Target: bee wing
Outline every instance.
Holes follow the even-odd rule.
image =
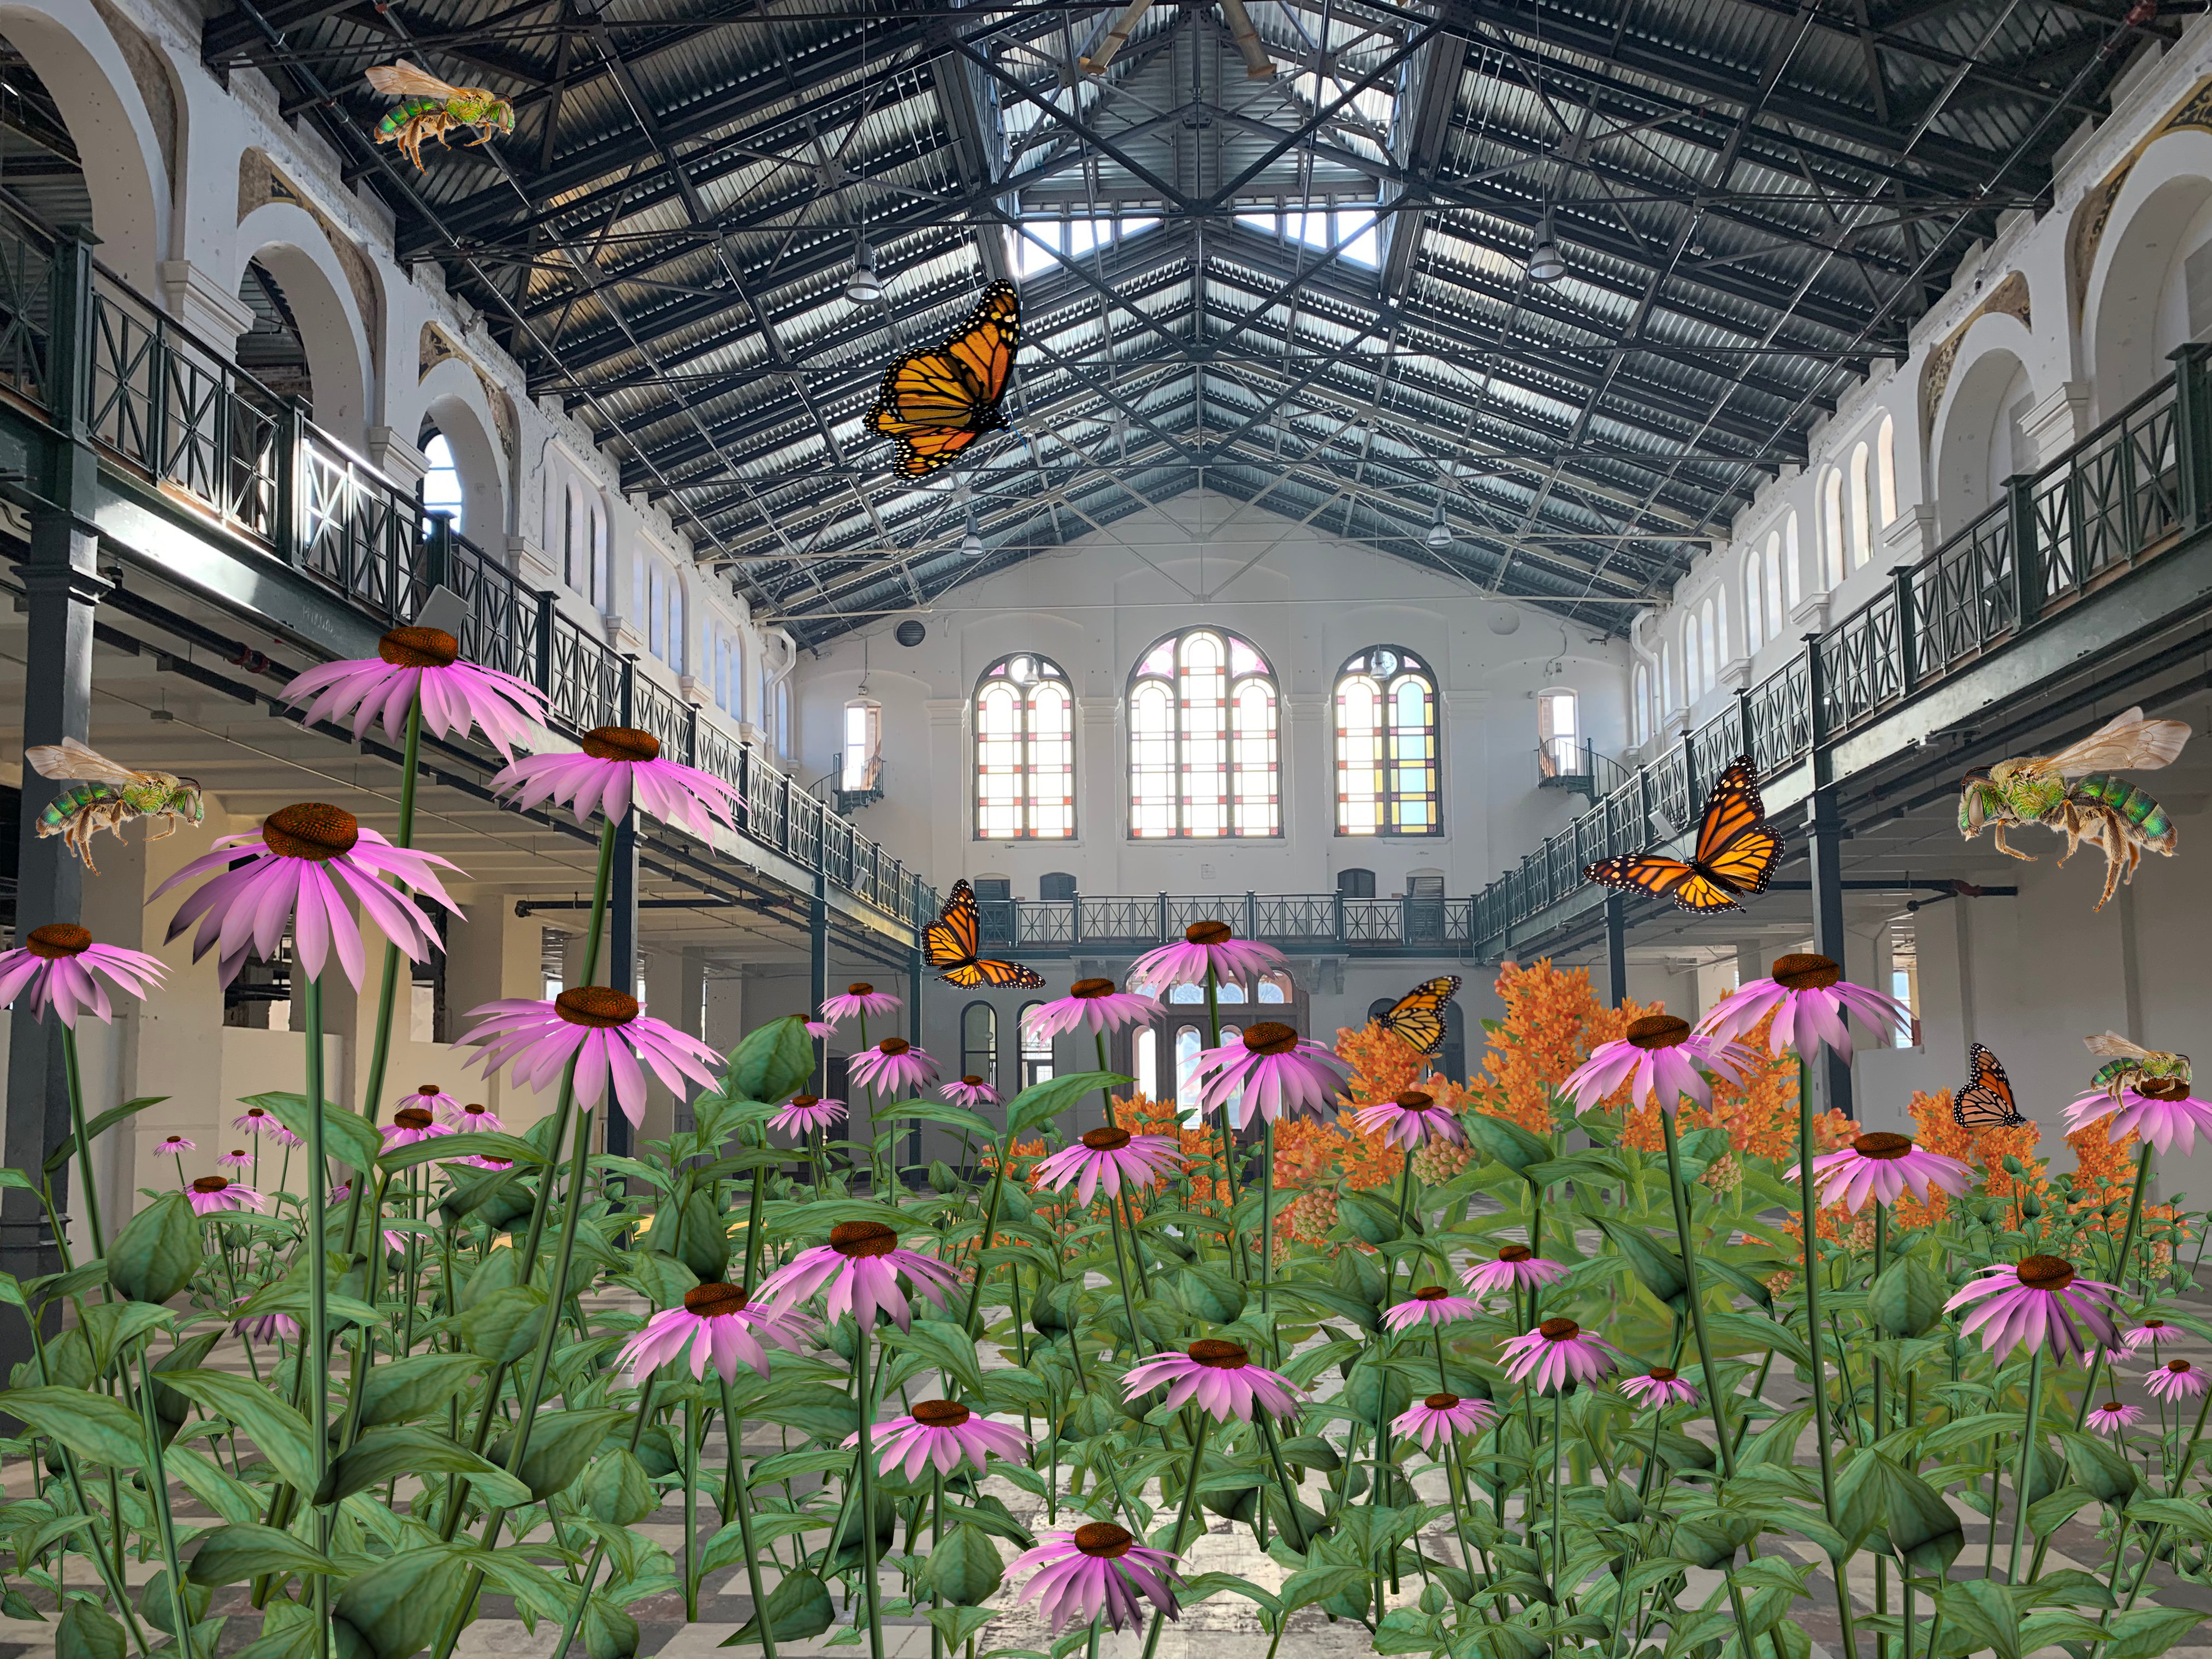
[[[387,95],[423,97],[448,100],[462,90],[411,64],[403,62],[368,68],[365,75],[373,88]]]
[[[56,780],[94,781],[127,787],[144,781],[146,775],[116,764],[73,738],[64,738],[59,744],[31,746],[25,750],[25,758],[42,777]]]
[[[2039,762],[2038,770],[2070,778],[2100,771],[2163,768],[2179,756],[2192,729],[2182,720],[2146,720],[2139,706],[2124,712],[2079,742]]]
[[[2102,1057],[2148,1058],[2151,1052],[2117,1033],[2108,1030],[2103,1033],[2084,1038],[2085,1045],[2092,1054]]]

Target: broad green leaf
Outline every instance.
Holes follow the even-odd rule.
[[[601,1595],[593,1595],[587,1601],[580,1626],[588,1659],[630,1659],[636,1654],[642,1636],[635,1619]]]
[[[1269,1287],[1275,1297],[1287,1296],[1349,1321],[1372,1334],[1379,1328],[1379,1317],[1374,1306],[1337,1287],[1316,1285],[1302,1282],[1278,1282]]]
[[[1247,1303],[1243,1290],[1229,1274],[1209,1264],[1194,1264],[1183,1267],[1171,1283],[1174,1297],[1192,1317],[1212,1324],[1228,1324],[1240,1317]]]
[[[1492,1159],[1522,1175],[1552,1158],[1551,1149],[1547,1143],[1516,1123],[1475,1109],[1461,1114],[1460,1119],[1473,1143]]]
[[[1338,1194],[1336,1231],[1340,1230],[1350,1239],[1372,1246],[1383,1245],[1399,1238],[1401,1233],[1396,1203],[1382,1200],[1371,1194],[1348,1191]]]
[[[879,1115],[878,1122],[908,1120],[934,1123],[969,1137],[985,1146],[997,1141],[1000,1132],[974,1110],[949,1103],[916,1102]]]
[[[626,1449],[617,1448],[601,1455],[589,1468],[581,1484],[580,1497],[586,1511],[609,1525],[627,1528],[644,1521],[659,1508],[659,1497],[636,1457]]]
[[[981,1528],[965,1522],[951,1531],[932,1548],[922,1577],[922,1586],[945,1601],[963,1607],[978,1606],[996,1593],[1003,1582],[1004,1568],[997,1547]]]
[[[1054,1121],[1073,1103],[1093,1093],[1129,1084],[1133,1079],[1121,1074],[1107,1072],[1083,1072],[1056,1077],[1034,1085],[1020,1092],[1007,1106],[1007,1134],[1015,1137]]]
[[[1867,1310],[1877,1326],[1892,1337],[1917,1338],[1934,1330],[1942,1320],[1944,1305],[1951,1292],[1951,1285],[1916,1255],[1907,1255],[1888,1266],[1868,1289]]]
[[[360,1422],[363,1427],[405,1421],[440,1409],[483,1368],[479,1359],[471,1355],[433,1352],[380,1364],[368,1373],[364,1384]]]
[[[2028,1505],[2026,1521],[2031,1532],[2039,1538],[2045,1537],[2063,1525],[2082,1509],[2097,1500],[2094,1494],[2081,1486],[2069,1484]]]
[[[1681,1257],[1675,1250],[1661,1243],[1642,1226],[1602,1216],[1592,1218],[1648,1290],[1662,1304],[1679,1305],[1686,1294],[1687,1279]]]
[[[264,1576],[336,1575],[343,1571],[304,1540],[288,1532],[260,1524],[225,1525],[204,1534],[186,1571],[191,1583],[215,1587]]]
[[[1793,1363],[1810,1369],[1810,1352],[1804,1340],[1794,1329],[1776,1321],[1730,1310],[1708,1313],[1707,1329],[1715,1342],[1753,1350],[1770,1348]],[[1698,1264],[1701,1277],[1712,1264],[1701,1255]]]
[[[481,1130],[426,1139],[377,1156],[376,1169],[383,1174],[396,1174],[429,1162],[458,1161],[474,1155],[501,1159],[520,1165],[532,1166],[544,1164],[544,1154],[537,1146],[515,1135]]]
[[[730,1054],[724,1075],[724,1094],[727,1098],[769,1103],[781,1102],[801,1089],[816,1069],[815,1043],[806,1034],[803,1018],[790,1015],[771,1021],[746,1035]]]
[[[108,1280],[119,1293],[134,1302],[164,1304],[184,1289],[204,1260],[203,1227],[183,1193],[172,1193],[156,1200],[134,1216],[110,1244],[106,1258]]]
[[[465,1552],[450,1545],[418,1548],[376,1563],[348,1581],[331,1609],[331,1623],[358,1637],[368,1659],[409,1659],[436,1638],[466,1583]]]
[[[255,1492],[192,1447],[174,1445],[164,1451],[165,1471],[225,1521],[234,1525],[255,1523],[264,1506]]]
[[[42,1307],[55,1300],[86,1296],[108,1282],[106,1261],[102,1258],[80,1263],[68,1272],[34,1279],[21,1286],[24,1297],[32,1307]]]
[[[130,1344],[157,1329],[173,1326],[175,1316],[167,1308],[151,1302],[88,1303],[82,1325],[92,1346],[96,1370],[104,1376]]]
[[[124,1627],[91,1599],[78,1597],[71,1599],[64,1609],[55,1632],[54,1659],[126,1659],[128,1638]]]
[[[314,1499],[319,1504],[332,1504],[354,1492],[370,1490],[405,1475],[460,1474],[468,1477],[489,1502],[514,1508],[537,1497],[503,1469],[438,1431],[424,1427],[401,1425],[380,1428],[368,1432],[331,1465],[329,1478]]]
[[[2138,1527],[2163,1526],[2176,1528],[2197,1538],[2212,1540],[2212,1512],[2203,1502],[2172,1498],[2154,1498],[2137,1499],[2129,1505],[2129,1515]]]
[[[269,1388],[246,1376],[210,1369],[198,1369],[164,1374],[164,1382],[210,1414],[224,1417],[241,1429],[285,1481],[306,1493],[313,1492],[315,1483],[310,1431],[304,1418]]]
[[[492,1364],[512,1364],[534,1351],[539,1342],[548,1297],[545,1291],[538,1286],[509,1285],[492,1291],[460,1316],[454,1328],[471,1351]]]
[[[1990,1650],[2000,1659],[2021,1659],[2021,1635],[2018,1615],[2005,1587],[1989,1580],[1972,1580],[1945,1584],[1935,1595],[1948,1633],[1964,1638],[1971,1644],[1969,1651]]]
[[[1239,1575],[1221,1571],[1211,1571],[1193,1576],[1182,1583],[1178,1600],[1186,1607],[1224,1592],[1237,1594],[1253,1601],[1272,1617],[1280,1614],[1282,1605],[1279,1598],[1273,1592]]]
[[[653,1246],[677,1257],[702,1282],[722,1281],[729,1267],[732,1255],[728,1218],[725,1215],[711,1187],[690,1190],[673,1209],[672,1216],[665,1207],[656,1219],[653,1232]]]
[[[994,1609],[969,1606],[925,1608],[924,1614],[944,1638],[949,1651],[957,1655],[963,1643],[981,1632],[997,1614]]]
[[[957,1327],[935,1319],[916,1321],[907,1333],[887,1328],[883,1338],[886,1346],[920,1356],[933,1368],[950,1374],[960,1387],[979,1394],[983,1388],[983,1378],[974,1341]]]
[[[629,1413],[611,1409],[585,1409],[540,1414],[534,1420],[519,1465],[513,1469],[533,1501],[541,1501],[563,1491],[579,1478],[613,1425],[628,1421]],[[504,1468],[514,1465],[511,1436],[492,1448],[492,1459]]]
[[[807,1642],[824,1632],[836,1620],[836,1609],[823,1580],[810,1569],[786,1574],[767,1595],[767,1626],[778,1643]],[[738,1631],[719,1644],[723,1647],[758,1644],[761,1640],[761,1618],[758,1611]]]
[[[132,1100],[99,1114],[85,1125],[87,1143],[95,1141],[107,1129],[129,1119],[145,1109],[166,1101],[169,1097],[146,1097]],[[48,1156],[43,1167],[45,1173],[51,1175],[73,1157],[76,1150],[76,1138],[72,1134],[60,1142]],[[31,1189],[31,1183],[26,1179],[21,1185]],[[0,1180],[0,1185],[14,1184]]]
[[[2101,1659],[2156,1659],[2174,1647],[2185,1635],[2203,1623],[2204,1613],[2196,1608],[2140,1607],[2114,1615],[2107,1625],[2112,1638],[2102,1650]]]
[[[382,1137],[373,1125],[354,1112],[326,1100],[321,1110],[325,1150],[331,1158],[357,1171],[373,1170],[381,1151]],[[242,1098],[241,1104],[258,1106],[275,1116],[306,1144],[312,1146],[313,1121],[305,1095],[294,1092],[270,1092]]]
[[[110,1396],[61,1386],[14,1389],[0,1395],[0,1413],[14,1415],[89,1462],[117,1468],[138,1468],[143,1462],[145,1448],[143,1425],[139,1416]]]
[[[1317,1604],[1335,1596],[1353,1594],[1368,1589],[1369,1580],[1365,1568],[1342,1565],[1318,1565],[1304,1568],[1289,1576],[1279,1592],[1280,1604],[1285,1613],[1293,1613],[1304,1607]]]
[[[2064,1432],[2060,1436],[2068,1470],[2074,1482],[2087,1489],[2101,1503],[2115,1509],[2127,1509],[2139,1485],[2137,1473],[2126,1458],[2109,1443],[2084,1434]]]

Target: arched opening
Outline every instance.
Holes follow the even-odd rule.
[[[2147,180],[2180,164],[2191,169],[2148,188],[2130,210],[2122,205],[2103,239],[2085,310],[2094,319],[2085,330],[2094,342],[2098,418],[2109,418],[2161,378],[2170,368],[2164,356],[2195,333],[2192,322],[2212,327],[2212,258],[2197,252],[2212,236],[2212,151],[2201,134],[2182,133],[2149,149],[2141,159],[2120,202],[2136,196],[2136,179]]]
[[[2001,497],[2006,477],[2033,467],[2035,450],[2023,424],[2034,399],[2032,382],[2020,359],[2008,349],[1985,351],[1954,379],[1938,422],[1936,447],[1938,483],[1936,494],[1940,532],[1946,537],[1955,533]]]
[[[313,409],[315,392],[307,350],[298,322],[277,279],[258,258],[249,260],[236,296],[253,315],[249,329],[238,337],[235,350],[236,362],[276,396],[298,398]]]
[[[965,1005],[962,1015],[962,1074],[981,1077],[988,1085],[998,1086],[998,1013],[991,1003],[977,1000]]]
[[[313,414],[317,425],[350,447],[362,446],[366,436],[369,378],[366,340],[357,301],[345,271],[320,225],[301,208],[289,202],[272,202],[255,210],[240,226],[239,294],[256,309],[256,325],[237,342],[240,351],[261,331],[258,306],[248,289],[272,287],[281,295],[313,393]]]
[[[464,361],[450,357],[434,365],[418,388],[424,398],[416,446],[426,453],[432,434],[444,437],[458,483],[462,517],[471,539],[480,546],[496,549],[508,528],[502,451],[492,435],[493,427],[482,385]]]
[[[424,428],[417,444],[428,464],[422,485],[422,499],[426,512],[450,514],[453,532],[463,533],[467,522],[465,492],[450,439],[434,427]]]

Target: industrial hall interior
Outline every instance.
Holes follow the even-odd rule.
[[[66,1659],[896,1655],[897,1659],[1303,1658],[1638,1659],[2212,1659],[2212,1114],[2188,1060],[2212,1040],[2212,24],[2199,0],[3,0],[0,15],[0,1653]]]

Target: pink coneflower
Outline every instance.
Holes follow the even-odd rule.
[[[1391,1428],[1398,1435],[1413,1438],[1426,1450],[1433,1451],[1438,1442],[1462,1438],[1480,1432],[1498,1418],[1498,1408],[1489,1401],[1441,1392],[1428,1395],[1392,1421]]]
[[[1698,1398],[1697,1389],[1671,1368],[1654,1366],[1644,1373],[1626,1378],[1617,1385],[1620,1392],[1638,1404],[1656,1409],[1694,1403]]]
[[[504,1170],[513,1167],[513,1160],[486,1156],[480,1154],[470,1154],[453,1161],[469,1166],[489,1170]]]
[[[232,1121],[232,1127],[251,1136],[266,1137],[286,1147],[295,1147],[302,1144],[301,1137],[287,1127],[275,1115],[258,1107],[249,1107],[240,1115]]]
[[[157,1155],[163,1154],[175,1156],[185,1152],[196,1150],[195,1142],[179,1134],[172,1134],[163,1139],[155,1149]]]
[[[1144,1620],[1139,1595],[1149,1599],[1166,1620],[1180,1617],[1173,1590],[1176,1558],[1170,1553],[1142,1546],[1125,1529],[1109,1522],[1091,1522],[1071,1531],[1048,1530],[1039,1534],[1041,1542],[1016,1559],[1007,1571],[1017,1573],[1032,1567],[1038,1569],[1016,1598],[1017,1602],[1035,1600],[1055,1635],[1073,1620],[1087,1623],[1103,1616],[1112,1631],[1134,1627]]]
[[[1395,1304],[1385,1310],[1382,1318],[1386,1328],[1395,1334],[1415,1325],[1440,1326],[1476,1316],[1483,1310],[1476,1300],[1451,1295],[1447,1287],[1432,1285],[1413,1290],[1409,1299]]]
[[[965,1074],[940,1088],[940,1097],[950,1103],[973,1110],[1000,1104],[1000,1097],[998,1091],[976,1074]]]
[[[1172,1171],[1180,1159],[1177,1144],[1174,1138],[1159,1135],[1135,1135],[1118,1127],[1108,1126],[1085,1132],[1075,1143],[1039,1161],[1033,1173],[1033,1183],[1041,1190],[1058,1191],[1075,1182],[1079,1202],[1087,1206],[1102,1184],[1109,1200],[1119,1196],[1125,1182],[1133,1188],[1146,1188]]]
[[[803,1315],[763,1302],[750,1302],[743,1288],[720,1282],[702,1283],[685,1292],[680,1305],[654,1314],[617,1352],[615,1364],[631,1366],[630,1387],[635,1388],[660,1368],[675,1364],[689,1348],[690,1375],[701,1380],[710,1360],[724,1382],[732,1382],[740,1361],[765,1379],[769,1367],[761,1338],[795,1352],[811,1324]]]
[[[2147,1374],[2142,1382],[2146,1391],[2162,1403],[2176,1403],[2203,1395],[2208,1388],[2208,1375],[2187,1359],[2175,1358]]]
[[[1917,1147],[1911,1138],[1887,1132],[1871,1132],[1859,1135],[1845,1148],[1814,1158],[1813,1166],[1820,1204],[1826,1207],[1840,1204],[1855,1212],[1871,1199],[1890,1206],[1906,1190],[1924,1205],[1933,1188],[1954,1196],[1965,1193],[1974,1174],[1970,1166],[1958,1160]],[[1789,1172],[1790,1180],[1798,1177],[1795,1164]]]
[[[1880,1033],[1893,1032],[1911,1021],[1910,1009],[1892,996],[1843,980],[1841,968],[1829,957],[1808,953],[1792,953],[1773,961],[1770,977],[1746,981],[1698,1022],[1699,1034],[1728,1041],[1748,1035],[1770,1014],[1774,1017],[1769,1040],[1771,1052],[1778,1054],[1792,1048],[1808,1061],[1826,1048],[1849,1061],[1853,1054],[1847,1015]]]
[[[1123,1377],[1124,1399],[1133,1401],[1164,1382],[1170,1385],[1164,1405],[1172,1411],[1195,1395],[1200,1406],[1218,1422],[1225,1422],[1231,1413],[1249,1423],[1255,1401],[1271,1417],[1284,1420],[1296,1416],[1298,1407],[1297,1388],[1279,1374],[1252,1364],[1243,1345],[1219,1339],[1200,1339],[1183,1352],[1162,1354],[1131,1368]]]
[[[210,1176],[193,1179],[186,1190],[189,1202],[195,1212],[203,1216],[245,1209],[265,1212],[268,1201],[260,1192],[221,1176]]]
[[[139,1000],[159,985],[167,969],[159,958],[143,951],[94,943],[88,930],[72,923],[49,923],[32,929],[21,946],[0,953],[0,1005],[24,1001],[41,1022],[50,1008],[72,1030],[80,1012],[88,1011],[102,1021],[112,1021],[109,987]]]
[[[848,1076],[863,1086],[892,1096],[910,1091],[917,1094],[937,1079],[939,1070],[933,1058],[902,1038],[890,1037],[852,1057],[848,1062]]]
[[[481,1064],[488,1076],[512,1062],[516,1084],[537,1091],[555,1083],[573,1058],[575,1100],[586,1112],[596,1108],[611,1083],[617,1102],[634,1126],[641,1122],[648,1090],[641,1061],[673,1092],[683,1094],[686,1079],[708,1087],[714,1084],[711,1066],[720,1059],[711,1048],[665,1022],[646,1016],[635,998],[609,987],[588,986],[565,989],[552,1001],[512,1000],[495,1001],[471,1011],[468,1018],[479,1022],[462,1036],[463,1042],[483,1045],[471,1064]]]
[[[2087,1351],[2073,1321],[2078,1317],[2099,1343],[2109,1349],[2118,1344],[2108,1309],[2118,1291],[2112,1285],[2079,1278],[2070,1263],[2054,1256],[2034,1254],[2014,1264],[1989,1266],[1944,1304],[1948,1312],[1979,1300],[1984,1304],[1962,1322],[1961,1334],[1980,1333],[1983,1346],[2000,1364],[2019,1346],[2046,1344],[2054,1358],[2082,1357]]]
[[[804,1249],[789,1263],[774,1273],[759,1286],[760,1299],[787,1305],[802,1302],[826,1287],[825,1311],[832,1322],[849,1313],[872,1328],[878,1312],[887,1314],[903,1331],[910,1328],[911,1310],[900,1282],[942,1310],[945,1291],[959,1285],[959,1273],[941,1261],[898,1246],[896,1232],[876,1221],[850,1221],[832,1226],[828,1244]]]
[[[2125,1333],[2122,1340],[2127,1352],[2132,1354],[2146,1346],[2150,1346],[2154,1357],[2159,1343],[2179,1340],[2181,1334],[2177,1328],[2156,1318],[2147,1318],[2136,1328]]]
[[[1139,993],[1118,991],[1111,979],[1092,977],[1074,981],[1066,996],[1034,1006],[1024,1012],[1024,1027],[1033,1041],[1042,1042],[1084,1026],[1095,1034],[1111,1035],[1158,1017],[1162,1007],[1153,997]]]
[[[848,1118],[846,1103],[834,1099],[823,1099],[810,1094],[795,1095],[769,1121],[771,1129],[798,1133],[802,1137],[827,1130]]]
[[[926,1400],[914,1404],[909,1414],[878,1426],[879,1472],[887,1475],[902,1462],[907,1480],[916,1480],[924,1468],[933,1463],[939,1474],[951,1475],[965,1460],[977,1474],[983,1474],[988,1455],[1018,1460],[1026,1457],[1030,1442],[1021,1432],[974,1414],[966,1405],[945,1400]],[[842,1443],[848,1449],[859,1443],[857,1432]]]
[[[279,1339],[298,1342],[301,1333],[299,1322],[293,1316],[279,1312],[268,1313],[239,1318],[233,1324],[233,1332],[250,1342],[267,1342]],[[240,1297],[238,1305],[241,1305],[249,1298]]]
[[[878,1017],[890,1014],[902,1006],[901,999],[890,994],[879,992],[869,982],[860,981],[849,984],[846,993],[827,997],[819,1008],[820,1019],[833,1024],[857,1017]]]
[[[453,1135],[456,1131],[449,1126],[438,1122],[429,1110],[422,1107],[410,1104],[401,1108],[383,1132],[383,1150],[387,1152],[434,1138]]]
[[[1671,1014],[1661,1013],[1639,1018],[1629,1024],[1622,1039],[1601,1044],[1565,1081],[1561,1087],[1580,1109],[1589,1109],[1627,1085],[1632,1104],[1654,1103],[1670,1113],[1686,1098],[1710,1106],[1709,1073],[1718,1073],[1733,1081],[1741,1081],[1753,1058],[1742,1047],[1721,1038],[1693,1032],[1688,1023]]]
[[[2116,1102],[2109,1091],[2101,1090],[2080,1097],[2064,1109],[2065,1122],[2069,1133],[2108,1117],[2107,1139],[2114,1145],[2138,1133],[2164,1155],[2178,1139],[2185,1156],[2192,1152],[2199,1131],[2212,1136],[2212,1103],[2192,1097],[2188,1081],[2177,1078],[2150,1079],[2123,1087]]]
[[[417,1107],[432,1112],[441,1120],[449,1121],[459,1109],[459,1103],[437,1083],[423,1083],[410,1094],[402,1097],[397,1103],[397,1108]]]
[[[501,1131],[505,1127],[500,1117],[487,1106],[478,1102],[456,1105],[445,1117],[455,1130],[462,1132]]]
[[[1183,943],[1164,945],[1141,956],[1133,965],[1127,980],[1131,991],[1153,994],[1178,985],[1204,985],[1210,970],[1216,981],[1252,982],[1267,973],[1285,969],[1285,958],[1274,947],[1255,941],[1237,939],[1229,923],[1206,920],[1186,927]]]
[[[1376,1103],[1362,1109],[1355,1116],[1355,1126],[1363,1132],[1383,1131],[1386,1144],[1410,1152],[1433,1140],[1458,1146],[1466,1144],[1466,1133],[1453,1111],[1437,1106],[1431,1095],[1415,1087],[1398,1092],[1392,1099]]]
[[[569,808],[581,824],[599,811],[611,824],[623,822],[634,800],[642,812],[684,830],[702,842],[711,842],[714,825],[733,830],[734,788],[711,774],[660,757],[660,741],[650,732],[628,727],[602,726],[586,732],[574,753],[546,752],[513,761],[490,781],[494,794],[513,797],[512,804],[526,811],[548,800]]]
[[[1503,1342],[1505,1372],[1513,1382],[1529,1383],[1538,1393],[1556,1392],[1569,1382],[1592,1383],[1617,1369],[1615,1358],[1618,1351],[1604,1340],[1585,1333],[1572,1319],[1555,1318],[1544,1320],[1535,1329]]]
[[[810,1039],[820,1040],[834,1037],[837,1029],[834,1023],[817,1020],[803,1021],[804,1028]]]
[[[433,738],[466,732],[473,725],[504,757],[536,739],[535,727],[548,719],[546,697],[535,686],[511,674],[459,660],[459,643],[452,634],[431,627],[396,627],[381,636],[376,658],[334,661],[308,669],[292,678],[286,693],[288,702],[309,703],[301,718],[307,726],[354,714],[353,730],[357,739],[379,719],[393,741],[402,741],[409,709],[420,694],[423,732]]]
[[[2141,1407],[2113,1400],[2094,1407],[2086,1415],[2085,1423],[2094,1432],[2108,1437],[2115,1437],[2142,1419],[2145,1414]]]
[[[1534,1255],[1528,1245],[1510,1243],[1502,1247],[1492,1261],[1471,1263],[1462,1273],[1462,1284],[1475,1296],[1481,1298],[1498,1291],[1515,1291],[1547,1284],[1565,1276],[1570,1270],[1565,1264]]]
[[[219,944],[221,981],[229,985],[249,953],[267,961],[278,955],[289,921],[297,969],[309,978],[319,978],[333,949],[355,990],[362,986],[365,960],[362,936],[349,899],[414,961],[426,961],[440,941],[436,928],[416,905],[423,897],[459,915],[434,866],[457,872],[457,866],[435,855],[397,847],[338,807],[303,802],[270,814],[259,830],[217,839],[215,851],[189,862],[156,887],[149,902],[185,883],[210,876],[180,906],[167,932],[171,940],[198,921],[191,951],[195,962]]]
[[[1292,1026],[1273,1021],[1259,1021],[1246,1030],[1239,1038],[1197,1054],[1195,1074],[1200,1084],[1199,1107],[1202,1113],[1224,1109],[1233,1128],[1241,1131],[1255,1112],[1265,1121],[1273,1123],[1286,1113],[1304,1112],[1317,1117],[1326,1115],[1350,1074],[1351,1066],[1323,1045],[1299,1036]]]
[[[250,1168],[254,1161],[253,1156],[242,1148],[219,1154],[216,1161],[220,1168],[242,1170]]]

